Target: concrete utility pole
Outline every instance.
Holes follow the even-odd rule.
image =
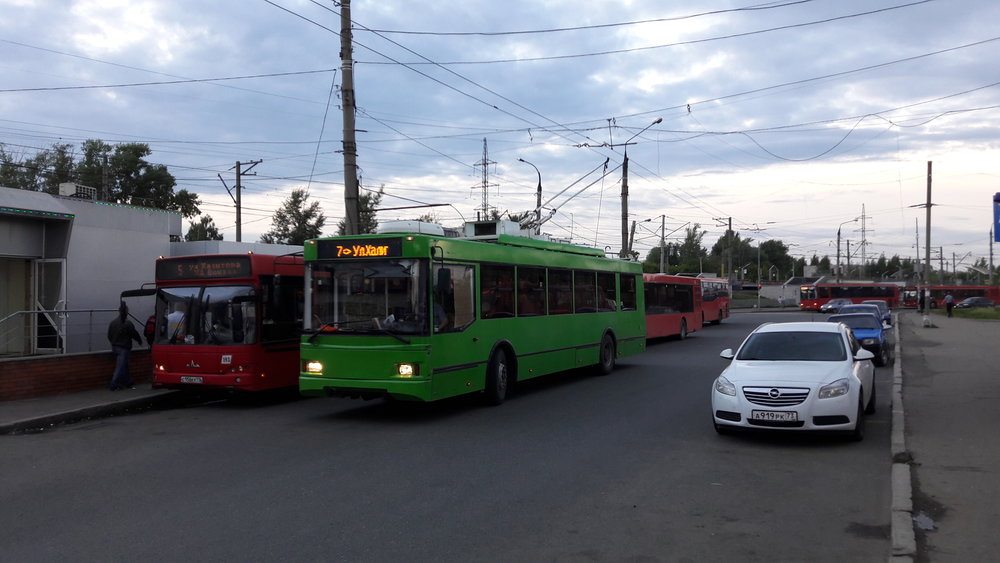
[[[633,139],[641,134],[654,125],[662,122],[662,118],[658,118],[623,143],[624,151],[622,179],[621,204],[622,213],[621,222],[622,246],[621,250],[619,254],[620,258],[625,259],[629,257],[631,253],[628,223],[628,163],[627,146]]]
[[[242,188],[241,177],[245,175],[257,175],[249,173],[251,169],[262,162],[262,160],[257,160],[244,163],[237,161],[234,167],[236,171],[235,196],[220,174],[218,176],[229,194],[235,205],[236,211],[236,242],[242,242],[241,217],[241,192]],[[251,165],[246,170],[242,170],[242,166],[247,164]]]
[[[930,264],[931,244],[931,223],[932,189],[932,161],[927,161],[926,198],[926,216],[925,221],[926,225],[925,254],[925,272],[924,276],[925,286],[922,291],[928,291],[926,286],[930,284],[930,278],[931,268]],[[928,309],[930,304],[929,299],[925,299]]]
[[[360,234],[360,213],[359,190],[357,171],[357,148],[355,136],[355,120],[356,106],[353,77],[352,38],[350,8],[350,0],[341,0],[341,51],[343,83],[342,88],[343,134],[345,221],[345,235]]]

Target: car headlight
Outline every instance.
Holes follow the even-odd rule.
[[[872,338],[864,338],[866,339],[862,339],[861,344],[864,345],[873,345],[876,343],[876,339]]]
[[[833,398],[847,395],[849,390],[849,384],[848,379],[843,378],[820,388],[818,396],[819,399]]]
[[[736,389],[734,385],[725,377],[720,375],[715,381],[714,386],[715,391],[721,394],[732,396],[736,396]]]

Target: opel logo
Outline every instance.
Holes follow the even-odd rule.
[[[770,398],[774,399],[779,397],[781,394],[779,390],[775,388],[773,388],[769,391],[768,395],[769,393]]]
[[[195,368],[200,368],[200,366],[196,361],[192,360],[186,365],[186,367]]]

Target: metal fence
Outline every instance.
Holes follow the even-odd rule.
[[[52,310],[16,311],[0,319],[0,355],[7,357],[101,351],[111,349],[107,338],[107,326],[118,313],[118,309],[81,309],[77,310],[60,309]],[[137,330],[142,331],[142,323],[133,317],[133,322],[137,324]]]

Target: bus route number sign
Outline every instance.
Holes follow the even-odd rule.
[[[317,258],[322,259],[349,259],[399,257],[402,252],[402,242],[398,237],[391,239],[365,239],[343,240],[328,240],[320,241],[317,250]]]

